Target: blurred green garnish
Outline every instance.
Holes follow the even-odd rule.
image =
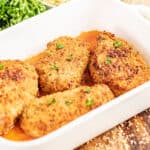
[[[90,87],[86,87],[83,91],[86,93],[90,93],[91,89]]]
[[[73,59],[72,55],[69,56],[65,59],[68,61],[72,61]]]
[[[111,58],[108,58],[105,60],[105,64],[108,65],[112,62],[112,59]]]
[[[113,46],[116,48],[118,48],[122,46],[122,42],[121,41],[118,41],[114,42]]]
[[[94,105],[94,100],[90,98],[86,100],[86,106],[90,108]]]
[[[61,49],[65,47],[64,46],[62,43],[58,43],[56,46],[57,49]]]
[[[65,103],[67,105],[69,105],[73,103],[71,100],[66,100]]]
[[[0,64],[0,70],[3,70],[4,68],[4,64]]]
[[[51,69],[56,70],[57,70],[58,72],[59,68],[58,66],[54,64],[54,65],[51,66]]]
[[[47,101],[48,105],[55,104],[56,103],[56,99],[54,98],[52,99],[50,99]]]
[[[22,22],[21,21],[36,15],[43,12],[47,10],[47,7],[42,3],[38,0],[0,0],[0,30],[2,30],[20,22]]]

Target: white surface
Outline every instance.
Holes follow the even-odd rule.
[[[150,8],[147,3],[147,7],[146,5],[146,0],[145,1],[145,2],[143,1],[142,3],[142,0],[140,4],[140,2],[138,3],[135,2],[134,6],[132,3],[133,2],[128,2],[130,3],[125,5],[130,5],[128,6],[133,8],[131,9],[136,9],[134,10],[139,12],[140,15],[141,13],[141,17],[142,16],[149,21],[150,21]],[[119,0],[117,1],[122,1],[120,2],[125,3],[123,1]]]
[[[138,12],[139,10],[139,12],[143,17],[149,21],[150,21],[150,7],[147,7],[143,5],[138,5],[136,6],[135,4],[134,8],[135,6],[135,10],[136,8]]]
[[[149,40],[150,32],[150,24],[140,16],[138,12],[133,10],[126,5],[116,0],[74,0],[69,3],[65,4],[26,21],[6,30],[0,32],[0,59],[23,59],[37,53],[45,48],[46,43],[50,40],[62,35],[66,35],[75,36],[84,31],[97,29],[110,31],[122,37],[132,43],[136,46],[150,65],[150,44]],[[150,106],[150,82],[149,82],[117,98],[105,105],[96,109],[93,111],[83,116],[52,133],[39,139],[28,142],[14,142],[1,138],[0,139],[0,149],[5,150],[69,150],[82,144],[92,138],[109,129],[142,111]]]

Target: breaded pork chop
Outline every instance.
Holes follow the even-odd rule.
[[[27,109],[26,107],[21,118],[21,127],[25,132],[25,133],[30,135],[33,137],[40,137],[52,131],[53,131],[69,122],[84,114],[93,109],[109,101],[115,97],[107,85],[100,84],[102,85],[95,85],[91,87],[87,86],[82,86],[74,89],[45,96],[33,101],[32,100]]]
[[[5,133],[13,126],[15,121],[19,115],[20,115],[24,107],[30,100],[32,96],[37,94],[38,88],[38,77],[34,68],[34,67],[24,63],[20,61],[10,60],[6,60],[4,61],[0,61],[0,135],[4,134]]]
[[[14,60],[2,60],[4,61],[0,61],[0,79],[2,79],[4,81],[9,81],[14,82],[16,86],[17,86],[21,89],[28,92],[33,95],[37,95],[38,89],[38,76],[34,67],[34,66],[31,65],[23,62],[24,61]],[[5,85],[8,86],[10,85]]]
[[[14,82],[8,81],[3,81],[1,78],[0,80],[0,135],[2,135],[6,133],[13,127],[15,122],[17,118],[22,112],[24,107],[27,103],[28,102],[32,99],[33,99],[31,95],[28,93],[19,88]]]
[[[59,91],[63,91],[65,90],[74,88],[80,85],[82,75],[87,65],[89,56],[89,52],[87,44],[84,43],[74,38],[68,37],[61,37],[47,44],[47,50],[43,52],[42,57],[39,58],[41,59],[36,60],[35,66],[38,72],[39,76],[40,88],[41,86],[42,91],[49,93],[51,93]]]
[[[97,50],[95,50],[91,57],[89,67],[90,73],[95,83],[103,83],[108,85],[115,94],[117,96],[122,94],[128,91],[133,88],[134,88],[150,79],[150,70],[139,53],[129,44],[125,41],[121,39],[114,36],[113,34],[105,32],[101,32],[100,36],[98,38],[98,45]]]

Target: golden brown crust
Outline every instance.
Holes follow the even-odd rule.
[[[24,107],[32,98],[32,96],[28,93],[19,88],[19,86],[15,86],[17,85],[13,82],[9,81],[4,81],[0,79],[0,135],[2,135],[8,132],[13,126],[17,117],[21,114]]]
[[[28,92],[32,94],[33,95],[37,95],[38,91],[38,76],[35,70],[34,66],[28,64],[23,62],[24,61],[14,60],[2,60],[4,61],[0,61],[0,65],[3,65],[3,69],[0,70],[0,79],[2,79],[4,81],[10,81],[15,83],[19,88]]]
[[[110,86],[111,90],[114,92],[116,96],[120,95],[128,91],[133,88],[134,88],[150,79],[150,70],[148,66],[146,64],[143,59],[137,51],[130,45],[125,41],[121,39],[114,36],[113,34],[105,32],[102,32],[98,38],[98,46],[96,50],[94,52],[91,57],[90,65],[89,66],[91,75],[95,83],[104,83]]]
[[[40,77],[39,80],[42,91],[49,93],[55,93],[53,92],[63,91],[68,89],[72,89],[80,85],[81,80],[82,76],[83,73],[86,68],[88,62],[89,54],[88,45],[74,38],[68,37],[61,37],[47,44],[47,50],[42,53],[44,53],[40,59],[36,61],[35,66],[38,72]]]
[[[0,61],[0,135],[7,133],[10,128],[13,127],[15,121],[20,114],[21,114],[24,107],[30,100],[32,96],[32,95],[36,95],[38,91],[38,77],[36,72],[33,66],[31,66],[20,61],[14,60],[6,60],[4,61]]]
[[[82,86],[78,88],[46,96],[31,102],[29,106],[24,110],[21,120],[21,127],[25,132],[26,133],[34,137],[39,137],[49,133],[50,132],[59,128],[69,122],[84,114],[93,109],[109,101],[114,98],[114,95],[106,85],[96,85],[91,87],[90,86],[90,91],[86,92],[83,90],[87,89],[87,86]],[[91,102],[87,104],[87,100]]]

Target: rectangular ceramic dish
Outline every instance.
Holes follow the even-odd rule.
[[[4,31],[0,32],[0,59],[24,59],[33,55],[41,51],[45,48],[47,42],[62,35],[76,36],[77,35],[84,31],[93,30],[106,30],[112,32],[121,37],[134,44],[134,45],[141,53],[144,57],[146,61],[150,64],[150,23],[142,18],[136,11],[124,4],[116,0],[74,0],[66,4],[60,6],[28,20]],[[0,138],[0,149],[5,150],[70,150],[82,144],[92,138],[109,129],[142,111],[150,106],[150,82],[148,82],[131,91],[92,111],[52,133],[39,139],[27,142],[15,142]]]

